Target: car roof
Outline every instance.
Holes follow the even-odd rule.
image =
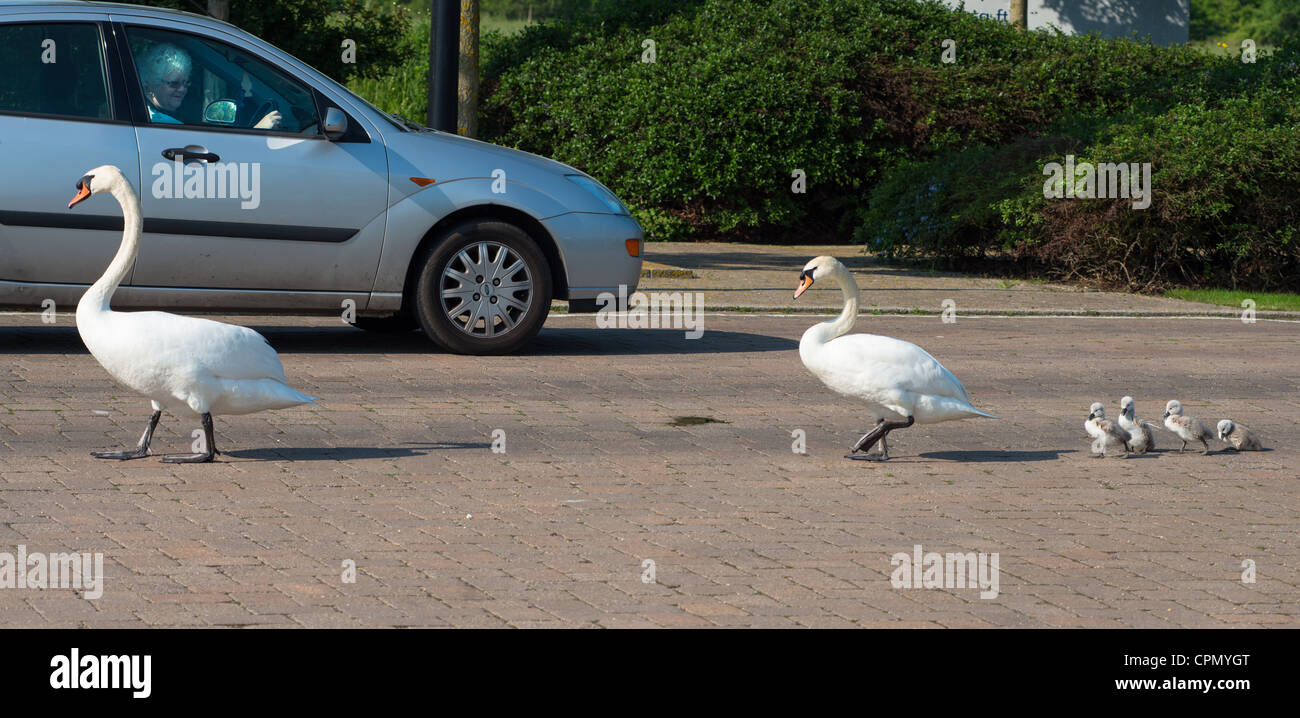
[[[124,3],[77,0],[0,0],[0,15],[44,11],[68,11],[73,12],[93,10],[141,15],[160,18],[183,18],[190,21],[199,20],[217,26],[235,27],[228,23],[209,16],[181,10],[177,10]]]

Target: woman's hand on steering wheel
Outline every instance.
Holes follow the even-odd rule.
[[[282,119],[281,113],[277,110],[269,113],[262,117],[253,127],[257,129],[276,129],[280,126]]]
[[[261,118],[252,128],[266,130],[278,128],[282,121],[282,117],[274,101],[268,101],[263,103],[252,116]]]

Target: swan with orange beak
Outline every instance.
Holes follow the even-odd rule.
[[[161,457],[167,463],[203,463],[213,461],[216,454],[212,415],[236,415],[312,403],[316,400],[290,387],[277,354],[262,336],[249,328],[156,311],[116,312],[109,307],[112,297],[137,257],[142,233],[142,220],[138,196],[118,167],[105,165],[89,171],[76,182],[77,193],[69,203],[70,209],[95,194],[110,194],[123,209],[124,225],[122,244],[106,271],[83,295],[76,308],[76,327],[88,350],[115,380],[151,400],[153,412],[145,431],[135,448],[118,451],[91,452],[94,458],[124,460],[148,457],[151,440],[164,409],[183,416],[197,416],[204,428],[195,453]]]
[[[926,424],[975,417],[998,418],[974,407],[963,384],[927,352],[915,344],[887,336],[864,334],[847,335],[856,322],[859,289],[851,274],[841,262],[828,255],[812,259],[803,269],[793,298],[797,299],[818,281],[830,280],[839,286],[844,296],[844,307],[838,318],[811,326],[802,336],[799,347],[800,357],[805,366],[833,391],[864,401],[875,426],[854,444],[846,458],[864,460],[888,460],[886,437],[890,431],[910,427],[915,423]],[[866,453],[878,441],[880,445],[879,454],[874,456]]]

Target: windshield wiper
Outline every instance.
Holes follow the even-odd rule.
[[[414,122],[396,113],[389,113],[390,116],[395,119],[403,125],[408,128],[415,131],[433,131],[429,128]]]

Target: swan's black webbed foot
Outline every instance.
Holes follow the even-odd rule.
[[[186,454],[164,455],[160,460],[165,463],[204,463],[213,462],[214,454],[210,453],[204,454]]]
[[[92,457],[102,459],[127,460],[142,458],[149,455],[148,449],[154,432],[161,416],[161,411],[155,411],[151,416],[148,425],[136,448],[131,450],[111,451],[91,452]]]
[[[210,413],[203,413],[202,422],[204,434],[202,447],[207,451],[192,454],[172,455],[166,455],[160,460],[165,463],[205,463],[212,462],[216,454],[213,433],[213,423]]]
[[[889,459],[885,439],[889,432],[898,429],[910,427],[914,424],[914,417],[908,416],[906,421],[890,422],[883,419],[878,420],[876,426],[869,432],[861,437],[851,448],[851,453],[844,457],[850,459],[872,461],[885,461]],[[882,445],[878,455],[870,455],[857,452],[865,452],[878,442]]]
[[[147,449],[139,448],[130,450],[114,451],[103,451],[91,452],[92,457],[100,459],[129,460],[145,457],[149,455]]]
[[[867,451],[874,445],[876,441],[883,437],[888,431],[881,426],[885,423],[885,419],[881,418],[877,420],[874,428],[862,436],[850,449],[851,453],[850,457],[860,451]]]

